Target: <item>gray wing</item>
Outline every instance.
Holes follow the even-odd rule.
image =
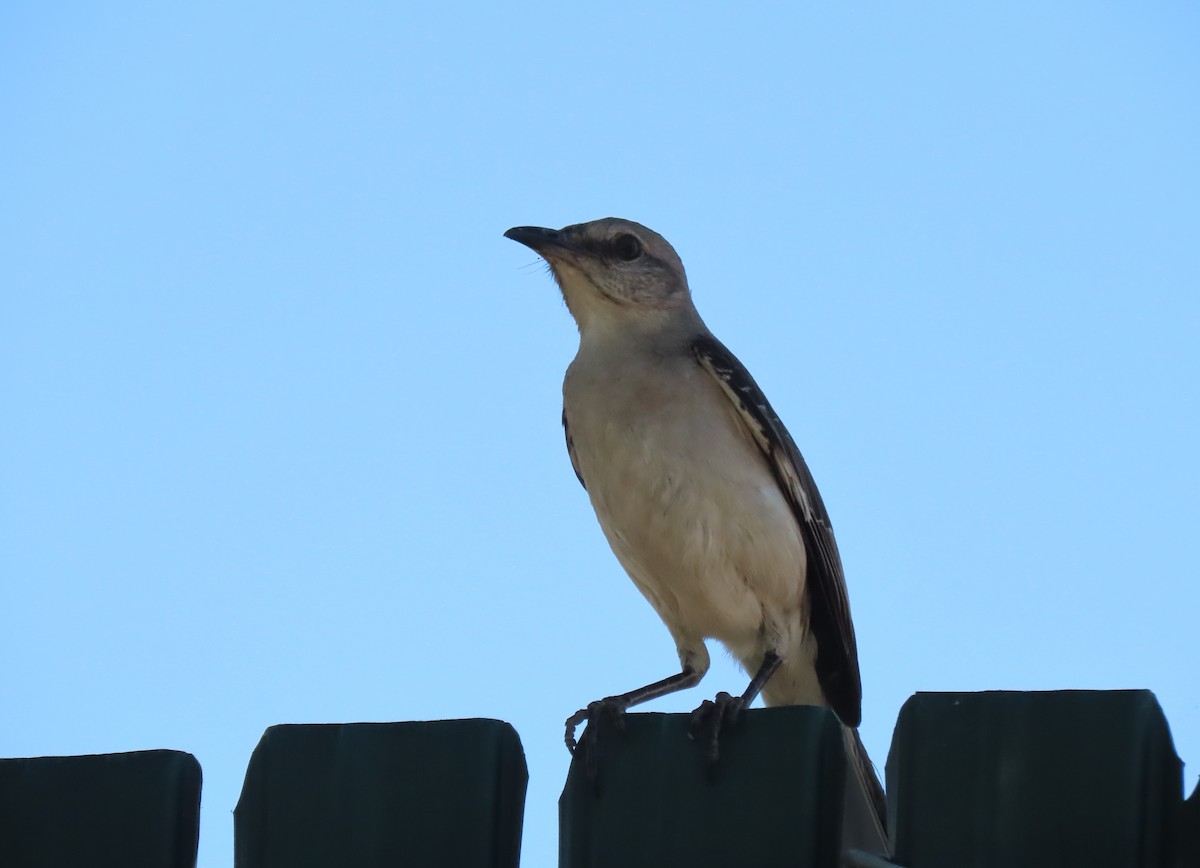
[[[568,452],[572,467],[580,483],[586,491],[586,485],[580,471],[572,437],[571,436],[565,407],[562,414],[562,423]]]
[[[745,367],[721,342],[708,333],[694,340],[693,349],[700,365],[715,378],[736,409],[766,459],[802,531],[807,557],[806,591],[810,610],[810,628],[817,642],[816,674],[826,699],[845,725],[857,727],[861,720],[861,685],[856,645],[842,565],[828,514],[811,474],[790,435]]]

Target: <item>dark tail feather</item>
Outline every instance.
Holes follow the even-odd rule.
[[[877,855],[888,856],[890,849],[887,836],[887,806],[885,793],[856,728],[844,727],[844,736],[847,758],[847,783],[844,807],[843,838],[845,846]]]
[[[868,796],[881,828],[887,830],[887,804],[886,795],[875,768],[860,737],[857,729],[852,729],[855,752],[858,764],[865,779]]]

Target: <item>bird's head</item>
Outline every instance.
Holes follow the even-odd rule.
[[[636,322],[648,325],[678,319],[680,312],[694,312],[683,266],[676,252],[661,235],[635,222],[613,217],[569,226],[559,230],[536,227],[513,227],[504,235],[531,248],[546,260],[581,331],[613,325],[620,326]]]

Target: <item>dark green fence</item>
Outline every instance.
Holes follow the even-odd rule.
[[[1200,791],[1182,799],[1182,771],[1160,708],[1149,691],[1066,691],[1046,693],[917,694],[903,706],[886,769],[893,862],[911,868],[1082,866],[1197,868],[1200,864]],[[511,726],[491,719],[419,723],[276,726],[267,730],[252,756],[235,816],[236,868],[400,866],[517,866],[527,772],[519,739]],[[753,710],[723,744],[721,762],[711,769],[687,737],[687,715],[637,714],[604,745],[591,775],[575,759],[560,802],[560,867],[838,866],[844,762],[838,723],[824,710],[797,707]],[[200,799],[200,767],[192,756],[170,750],[110,755],[0,760],[0,867],[9,868],[100,866],[179,868],[195,865]]]
[[[74,868],[78,866],[120,866],[124,868],[162,868],[194,865],[198,841],[201,771],[197,760],[188,753],[157,750],[107,755],[0,760],[0,866],[7,868]]]

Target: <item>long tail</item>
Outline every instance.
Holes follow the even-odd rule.
[[[843,727],[844,740],[847,759],[847,777],[844,800],[843,821],[843,846],[882,856],[891,854],[887,834],[887,806],[885,793],[856,728]]]

